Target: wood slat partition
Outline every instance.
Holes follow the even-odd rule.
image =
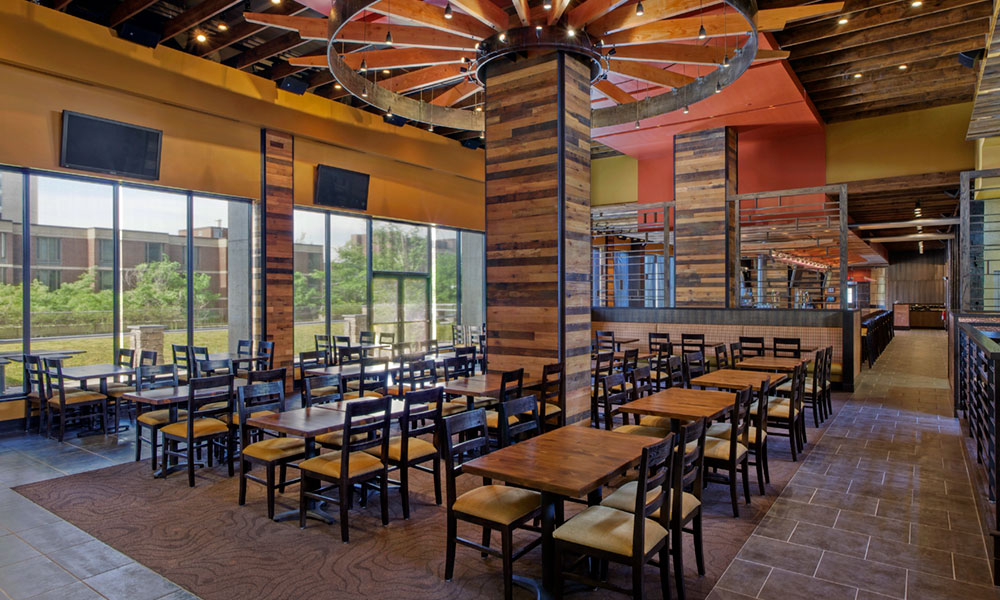
[[[587,66],[571,56],[554,53],[512,61],[498,61],[488,69],[489,84],[485,100],[486,120],[486,292],[489,370],[523,369],[538,377],[544,364],[565,360],[567,372],[567,417],[582,416],[589,406],[590,330],[590,74]]]
[[[736,247],[735,210],[733,204],[726,202],[727,186],[731,194],[736,192],[737,132],[732,128],[714,129],[675,135],[674,144],[676,307],[726,307],[730,298],[735,298],[735,278],[726,276],[735,261],[733,254]]]
[[[294,205],[293,176],[294,140],[291,134],[270,130],[262,130],[263,184],[262,222],[263,234],[262,260],[256,262],[262,267],[261,288],[262,292],[257,309],[258,317],[255,321],[260,327],[258,339],[275,342],[274,368],[286,367],[286,390],[291,392],[293,377],[293,209]]]

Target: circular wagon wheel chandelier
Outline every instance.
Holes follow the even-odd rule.
[[[412,23],[408,14],[392,14],[390,0],[336,0],[330,13],[327,62],[334,79],[345,91],[385,113],[432,126],[483,132],[486,118],[480,106],[461,108],[451,107],[463,99],[480,94],[487,86],[485,67],[494,62],[544,52],[562,52],[578,56],[591,66],[591,85],[616,102],[614,106],[592,109],[591,127],[598,128],[636,122],[687,107],[718,92],[739,78],[754,60],[758,52],[756,0],[724,0],[722,14],[677,17],[677,9],[660,8],[659,0],[622,4],[616,10],[574,27],[571,11],[566,11],[571,0],[544,0],[544,12],[532,11],[525,0],[515,0],[516,15],[508,17],[495,5],[501,16],[472,15],[453,9],[450,1],[444,6],[412,0],[396,0],[407,3],[404,12],[419,4],[425,22]],[[379,80],[367,77],[367,71],[384,68],[365,57],[355,66],[336,48],[344,43],[360,43],[392,51],[410,47],[429,53],[425,63],[412,66],[451,65],[424,78],[406,79],[406,74]],[[685,62],[664,57],[664,53],[643,51],[655,45],[643,36],[651,30],[670,30],[670,40],[696,40],[742,34],[745,43],[737,48],[671,43],[674,53],[687,47],[712,52],[714,69],[693,77],[656,66]],[[441,39],[408,39],[406,22],[425,26],[427,16],[449,26],[435,29]],[[608,80],[609,72],[647,84],[647,96],[637,99]],[[423,101],[423,90],[451,83],[454,87],[429,101]],[[369,15],[388,18],[388,23],[369,23]],[[650,95],[649,89],[670,88],[667,92]],[[555,19],[558,2],[565,2]]]

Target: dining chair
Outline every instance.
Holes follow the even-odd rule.
[[[616,350],[615,335],[614,331],[608,331],[596,330],[594,336],[594,344],[598,352],[602,352],[609,351],[613,352]]]
[[[751,504],[749,477],[749,442],[748,431],[751,417],[750,413],[753,400],[752,388],[746,387],[735,394],[734,404],[729,414],[730,424],[730,434],[728,438],[722,439],[712,437],[707,439],[705,445],[705,467],[712,470],[706,473],[706,478],[710,481],[725,483],[729,485],[734,518],[739,516],[737,481],[737,473],[741,475],[746,504]],[[724,478],[718,471],[725,470],[728,474]]]
[[[558,362],[544,365],[542,372],[542,378],[539,390],[539,400],[538,404],[539,422],[542,432],[565,426],[565,414],[564,410],[565,402],[565,363]]]
[[[824,377],[821,383],[824,392],[823,397],[825,409],[827,415],[832,415],[833,410],[832,401],[832,376],[833,354],[834,350],[832,346],[826,346],[825,368]]]
[[[454,348],[454,353],[456,357],[464,357],[470,362],[470,367],[469,376],[474,376],[478,362],[476,355],[477,351],[475,345],[458,347]]]
[[[442,502],[441,477],[441,456],[435,445],[436,431],[442,417],[443,391],[437,386],[407,391],[402,397],[403,403],[403,415],[398,419],[400,435],[390,438],[385,456],[390,474],[394,469],[399,472],[398,486],[402,500],[403,519],[410,519],[409,472],[411,468],[432,474],[434,482],[435,501],[439,506]],[[376,446],[365,451],[376,457],[382,458],[382,446]],[[432,462],[432,468],[424,465],[428,462]],[[429,437],[430,441],[419,436]]]
[[[323,334],[314,334],[314,347],[316,351],[326,351],[327,353],[332,355],[332,350],[333,346],[331,343],[330,336]]]
[[[381,344],[389,345],[389,349],[379,349],[380,354],[385,354],[386,350],[391,357],[393,351],[393,347],[396,342],[396,336],[395,332],[383,332],[378,334],[378,343]]]
[[[240,475],[238,504],[242,507],[246,503],[247,481],[253,481],[265,486],[268,518],[273,520],[275,511],[275,492],[284,493],[285,486],[298,483],[300,479],[286,480],[287,467],[305,456],[305,441],[300,438],[288,437],[248,425],[248,419],[284,412],[287,407],[283,381],[272,381],[241,386],[237,391],[237,419],[241,452],[240,457]],[[254,464],[261,465],[265,470],[265,480],[255,476],[250,473]],[[253,437],[261,437],[260,441],[252,441]],[[276,484],[276,469],[278,476]]]
[[[605,378],[611,375],[614,367],[614,353],[611,351],[599,351],[596,356],[594,361],[595,365],[592,370],[591,411],[591,423],[593,427],[600,428],[601,424],[600,411],[602,404],[602,395],[604,391],[603,383]]]
[[[751,404],[749,425],[747,429],[748,442],[746,445],[749,451],[748,464],[755,467],[760,494],[765,495],[765,482],[769,482],[769,474],[766,470],[767,466],[767,412],[768,404],[767,400],[770,396],[771,385],[769,376],[763,380]],[[720,422],[711,425],[707,431],[707,437],[727,440],[731,439],[733,430],[731,422]]]
[[[765,344],[764,337],[746,336],[740,336],[739,339],[742,349],[742,358],[753,357],[765,356]]]
[[[805,428],[803,414],[803,399],[806,376],[806,365],[803,363],[795,367],[792,376],[789,397],[783,398],[776,396],[770,397],[767,410],[768,430],[770,435],[788,436],[793,461],[797,461],[797,455],[804,449],[805,439]]]
[[[172,362],[178,366],[178,377],[180,382],[186,382],[192,367],[189,361],[189,355],[188,346],[183,344],[171,344]]]
[[[237,342],[237,351],[236,353],[238,357],[248,357],[252,355],[252,351],[253,341],[248,339],[239,339]]]
[[[774,357],[797,358],[801,358],[801,338],[774,337],[772,343],[772,352]]]
[[[125,377],[125,381],[119,381],[120,375],[105,383],[105,390],[108,397],[109,410],[115,414],[115,429],[120,420],[120,405],[122,401],[121,397],[125,394],[135,390],[134,378],[135,360],[136,355],[134,349],[120,348],[115,352],[115,365],[122,368],[126,368],[131,370],[130,374]],[[131,411],[129,402],[125,401],[128,416],[131,422]]]
[[[324,350],[316,350],[314,351],[308,351],[300,352],[298,362],[299,380],[302,381],[308,377],[307,372],[308,370],[325,368],[329,366],[328,353]]]
[[[375,344],[376,336],[375,332],[369,331],[361,331],[359,334],[359,344],[365,345],[366,344]]]
[[[803,386],[802,408],[811,410],[814,420],[814,425],[818,428],[821,422],[825,421],[825,382],[826,348],[817,351],[814,360],[816,366],[813,370],[811,379],[807,376]],[[777,393],[784,396],[791,397],[793,382],[790,380],[777,387]]]
[[[500,404],[512,398],[520,398],[523,394],[523,386],[524,368],[519,368],[514,370],[506,371],[501,373],[501,379],[499,396],[492,401],[496,404]],[[499,415],[498,410],[495,409],[486,411],[486,421],[488,430],[493,441],[499,448],[500,438]],[[508,415],[508,419],[517,420],[516,415]],[[537,408],[536,410],[536,420],[537,418]]]
[[[389,391],[391,395],[400,397],[411,391],[436,386],[438,379],[437,370],[435,361],[424,359],[420,353],[408,358],[416,360],[403,360],[394,378],[395,383]]]
[[[652,355],[649,361],[649,365],[651,369],[651,377],[655,391],[660,391],[670,387],[670,381],[669,364],[672,352],[672,344],[668,342],[650,342],[650,351]]]
[[[45,384],[45,371],[42,359],[39,355],[24,354],[22,360],[28,392],[24,400],[24,432],[29,432],[33,413],[37,407],[38,415],[38,432],[40,435],[45,427],[47,415],[47,400],[49,396]]]
[[[745,355],[743,349],[741,342],[733,342],[729,344],[730,351],[730,355],[733,361],[737,363],[743,361],[749,355]]]
[[[209,355],[208,348],[204,346],[188,346],[189,363],[197,366],[198,362],[209,360]]]
[[[361,363],[362,353],[360,346],[342,345],[337,345],[335,348],[335,359],[334,364],[340,365],[342,366]]]
[[[727,369],[731,367],[729,355],[725,344],[719,344],[714,347],[715,363],[717,369]]]
[[[704,357],[705,353],[705,334],[681,334],[681,355],[699,351]]]
[[[703,354],[699,352],[691,352],[683,354],[683,375],[685,387],[691,388],[693,379],[705,374],[707,371]]]
[[[151,409],[146,403],[136,403],[136,449],[135,462],[142,461],[141,454],[143,444],[150,444],[152,470],[157,471],[159,445],[158,434],[161,428],[170,423],[170,409]],[[179,383],[177,364],[162,364],[160,365],[140,365],[137,370],[136,379],[137,391],[149,390],[170,387],[177,387]],[[177,421],[184,421],[187,416],[187,410],[177,409]],[[143,437],[143,429],[149,430],[149,438]]]
[[[536,395],[527,395],[529,396],[508,398],[497,406],[499,437],[498,447],[503,448],[522,440],[537,435],[540,431],[538,409],[539,402]]]
[[[284,383],[286,376],[286,368],[281,367],[275,369],[251,371],[247,377],[247,384],[266,383],[276,381]]]
[[[343,400],[344,387],[341,374],[330,374],[328,375],[319,375],[306,377],[302,381],[303,388],[302,395],[302,401],[303,407],[308,408],[318,404],[322,404],[332,402],[338,402]]]
[[[464,346],[466,341],[465,336],[465,330],[463,326],[459,324],[452,324],[452,347],[455,348],[462,346]]]
[[[391,374],[389,367],[389,360],[385,358],[369,357],[363,357],[360,362],[359,377],[348,380],[347,385],[348,391],[344,395],[344,399],[353,399],[367,397],[379,397],[389,395],[388,385]]]
[[[644,588],[644,566],[657,557],[663,598],[670,598],[670,544],[669,499],[671,495],[674,443],[673,434],[668,434],[663,440],[642,449],[630,510],[622,510],[601,504],[589,507],[578,513],[554,530],[555,563],[558,573],[556,596],[561,598],[565,579],[576,581],[588,587],[598,587],[628,594],[637,599],[647,598]],[[626,589],[612,583],[606,578],[581,573],[576,567],[589,557],[601,561],[610,561],[631,567],[631,589]],[[568,553],[581,558],[564,567]]]
[[[620,407],[632,399],[631,391],[624,390],[622,373],[614,373],[603,380],[604,393],[602,399],[602,413],[604,428],[614,432],[661,438],[665,437],[669,429],[638,424],[630,424],[628,414],[620,412]],[[623,425],[615,427],[615,417],[622,414]],[[623,391],[615,391],[616,386]]]
[[[651,370],[649,366],[643,366],[634,370],[630,375],[632,381],[631,392],[631,400],[634,401],[648,396],[657,391],[651,374]],[[649,415],[644,415],[639,417],[639,425],[647,427],[652,427],[669,431],[671,428],[671,420],[668,418]]]
[[[367,496],[367,490],[377,482],[380,499],[381,519],[383,526],[388,525],[388,480],[387,461],[364,451],[379,447],[381,457],[388,457],[390,422],[390,397],[364,399],[348,403],[346,407],[345,422],[338,451],[306,459],[299,463],[300,475],[300,503],[299,526],[305,529],[308,501],[338,504],[341,538],[344,543],[349,542],[349,509],[353,507],[354,486],[360,486],[362,495]],[[329,494],[335,490],[339,493],[336,498]],[[325,487],[322,482],[330,482]]]
[[[170,457],[185,458],[187,470],[189,487],[195,487],[194,472],[196,466],[211,466],[214,450],[224,450],[230,478],[234,475],[234,454],[233,439],[227,419],[233,411],[234,374],[227,374],[193,378],[188,381],[187,420],[164,425],[160,430],[163,437],[161,459],[163,466],[170,466]],[[205,449],[207,457],[204,463],[195,457],[198,449]],[[206,394],[198,394],[204,390],[214,390]],[[185,444],[184,450],[178,449],[181,443]]]
[[[540,516],[541,493],[512,486],[498,485],[484,478],[483,485],[458,494],[458,480],[464,473],[463,462],[487,454],[489,446],[485,410],[477,409],[443,418],[439,438],[439,448],[443,457],[446,476],[446,556],[444,577],[448,582],[453,579],[456,554],[458,544],[472,548],[484,554],[501,558],[503,567],[504,599],[511,600],[513,593],[513,562],[541,544],[541,536],[536,536],[515,552],[513,542],[513,531],[520,529],[536,530],[529,523]],[[483,544],[458,536],[458,521],[474,524],[483,528]],[[499,551],[490,546],[491,531],[495,529],[501,533],[501,547]]]
[[[194,361],[196,377],[202,377],[225,374],[236,375],[233,362],[230,358],[212,360],[208,359],[202,359]]]
[[[648,344],[651,354],[653,351],[653,344],[670,344],[670,334],[665,332],[652,332],[652,331],[648,333]]]
[[[104,434],[108,434],[108,398],[103,394],[89,390],[84,390],[74,387],[68,387],[63,375],[63,358],[43,358],[45,376],[47,425],[47,436],[52,437],[53,420],[56,415],[59,421],[59,442],[64,440],[66,423],[71,417],[70,413],[77,417],[91,420],[100,417]]]
[[[274,354],[275,342],[271,341],[260,341],[258,344],[258,353],[259,357],[254,364],[254,369],[261,370],[270,370],[274,368]]]

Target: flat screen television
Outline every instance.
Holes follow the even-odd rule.
[[[158,180],[159,172],[162,131],[69,111],[63,111],[60,163],[62,167],[112,175],[152,180]]]
[[[314,201],[316,205],[366,211],[367,205],[369,182],[369,175],[325,165],[318,165],[317,168]]]

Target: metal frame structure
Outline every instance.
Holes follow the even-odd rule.
[[[991,248],[1000,253],[1000,242],[988,244],[984,234],[995,233],[1000,240],[1000,215],[991,215],[985,208],[986,203],[992,202],[1000,209],[1000,184],[984,187],[973,181],[1000,177],[1000,169],[966,171],[961,173],[961,179],[959,213],[960,223],[959,227],[960,243],[959,263],[953,271],[959,277],[959,308],[962,313],[989,312],[1000,312],[1000,300],[987,311],[984,298],[977,304],[973,303],[972,294],[975,288],[981,289],[985,295],[987,289],[1000,293],[1000,288],[986,287],[986,278],[990,275],[985,255]],[[973,203],[983,202],[983,210],[973,215]],[[973,243],[973,238],[977,231],[981,236]],[[992,191],[997,197],[988,197]],[[973,286],[974,280],[978,282],[978,286]],[[990,224],[995,227],[988,230]],[[978,193],[984,197],[977,198]]]
[[[673,257],[674,240],[673,232],[670,228],[671,212],[674,207],[674,201],[643,204],[634,203],[591,207],[591,251],[602,248],[604,252],[615,252],[614,245],[596,244],[596,239],[612,236],[620,236],[635,240],[636,243],[663,243],[663,297],[656,305],[648,308],[666,308],[675,306],[674,266]],[[603,291],[610,280],[605,279],[602,267],[592,281],[592,300],[596,292],[598,302],[591,304],[596,307],[613,307]],[[625,250],[629,255],[629,260],[634,257],[632,250]],[[647,256],[644,251],[634,256]],[[641,281],[646,282],[645,274]]]

